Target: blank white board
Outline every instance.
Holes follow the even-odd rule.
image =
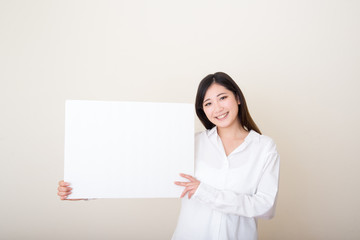
[[[65,113],[65,143],[64,166],[64,180],[70,183],[73,190],[68,199],[81,198],[178,198],[184,188],[174,185],[175,180],[187,180],[180,177],[178,173],[194,174],[194,109],[193,104],[173,103],[125,102],[66,100]]]

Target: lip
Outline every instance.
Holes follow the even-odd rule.
[[[216,117],[215,118],[220,121],[222,121],[226,119],[227,119],[227,118],[229,114],[229,112],[226,112],[226,113],[219,115]],[[217,117],[222,116],[225,115],[224,117],[220,119]]]

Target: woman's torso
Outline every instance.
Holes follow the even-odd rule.
[[[199,181],[207,184],[217,189],[232,191],[242,194],[255,194],[260,180],[264,164],[263,154],[266,150],[264,141],[272,141],[265,136],[260,135],[254,131],[250,131],[248,135],[242,143],[230,154],[226,156],[225,151],[220,138],[217,134],[216,128],[196,134],[195,143],[195,176]],[[214,210],[210,207],[203,204],[194,199],[189,200],[186,195],[182,201],[182,207],[179,218],[177,228],[172,239],[195,239],[199,240],[226,239],[257,239],[257,222],[255,218],[250,218]]]

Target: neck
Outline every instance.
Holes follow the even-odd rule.
[[[217,132],[221,139],[229,139],[243,138],[248,132],[241,126],[240,122],[237,122],[232,125],[225,128],[217,127]]]

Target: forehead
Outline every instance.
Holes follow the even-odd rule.
[[[213,83],[207,90],[204,97],[204,100],[215,97],[219,94],[222,93],[230,93],[232,92],[223,86],[219,84],[215,83]]]

